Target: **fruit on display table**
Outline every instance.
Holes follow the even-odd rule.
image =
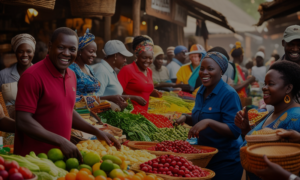
[[[193,163],[182,157],[171,155],[162,155],[162,156],[144,163],[140,164],[140,170],[141,170],[148,173],[160,174],[177,177],[206,177],[210,175],[210,172],[197,166],[193,165]]]
[[[154,147],[148,148],[148,150],[163,151],[178,153],[193,154],[203,153],[207,153],[215,151],[216,150],[210,149],[197,149],[190,144],[189,142],[180,140],[175,140],[177,141],[164,141],[160,143],[156,144],[156,146]]]
[[[106,158],[110,156],[104,156],[107,155],[113,155],[119,157],[123,162],[124,163],[119,166],[122,167],[126,165],[126,164],[131,165],[135,163],[142,162],[140,163],[156,158],[156,156],[151,154],[145,150],[132,150],[126,146],[122,145],[120,151],[118,151],[113,145],[112,147],[108,145],[105,141],[93,140],[89,140],[87,141],[82,141],[76,145],[78,149],[82,152],[87,152],[85,153],[92,152],[96,153],[101,156],[99,157],[104,157]],[[117,161],[115,160],[109,159],[115,162]]]
[[[24,167],[20,167],[18,163],[19,162],[13,161],[4,161],[4,158],[0,156],[0,179],[5,180],[19,180],[30,179],[36,176],[28,169]]]
[[[168,140],[174,141],[177,140],[186,140],[188,138],[188,134],[189,130],[188,128],[181,126],[183,125],[179,125],[173,128],[159,128],[159,130],[158,131],[153,133],[152,136],[152,140],[154,141],[158,141],[160,142]]]

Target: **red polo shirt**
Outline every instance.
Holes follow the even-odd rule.
[[[154,88],[152,77],[152,72],[150,68],[147,68],[147,76],[144,75],[138,68],[135,62],[132,63],[122,68],[118,74],[118,79],[120,83],[123,88],[125,94],[128,95],[142,96],[147,102],[146,106],[141,106],[146,110],[148,110],[149,98]],[[134,105],[138,105],[138,103],[134,101],[132,101]]]
[[[33,118],[47,130],[59,135],[70,140],[72,124],[73,106],[74,108],[76,93],[76,78],[74,72],[67,68],[64,78],[54,66],[47,55],[45,59],[32,66],[23,73],[18,83],[18,91],[15,105],[16,111],[25,111],[33,114]],[[36,154],[41,153],[47,153],[50,149],[55,147],[55,146],[32,139],[22,132],[17,129],[15,135],[14,150],[15,154],[23,155],[29,154],[30,151],[34,151]]]

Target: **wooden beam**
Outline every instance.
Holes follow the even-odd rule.
[[[133,0],[133,19],[132,17],[133,21],[133,36],[139,36],[140,34],[140,18],[141,4],[141,0]]]
[[[107,16],[105,17],[104,18],[104,39],[105,43],[110,40],[111,40],[111,16]]]

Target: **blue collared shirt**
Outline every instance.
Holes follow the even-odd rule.
[[[201,87],[198,92],[196,98],[195,106],[192,112],[192,119],[194,125],[200,121],[204,119],[211,119],[223,123],[227,124],[230,129],[235,137],[234,139],[227,137],[225,137],[215,131],[209,127],[199,133],[199,137],[198,142],[199,145],[209,146],[217,148],[219,151],[213,158],[208,165],[213,169],[214,166],[220,166],[219,162],[228,162],[227,166],[231,164],[234,164],[240,161],[239,152],[241,144],[242,144],[241,131],[234,123],[234,119],[237,112],[242,109],[242,107],[239,96],[235,90],[221,79],[210,95],[209,94],[205,100],[204,98],[204,94],[206,87],[202,86]]]

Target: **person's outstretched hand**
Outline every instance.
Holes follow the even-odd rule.
[[[281,137],[281,139],[289,142],[296,143],[300,143],[300,133],[294,130],[287,130],[289,131],[277,132],[277,135]]]
[[[273,180],[277,179],[284,180],[288,180],[290,176],[292,173],[289,172],[283,169],[280,165],[273,163],[268,159],[266,155],[264,156],[264,160],[267,164],[267,168],[262,170],[257,170],[253,173],[255,174],[263,180]]]

